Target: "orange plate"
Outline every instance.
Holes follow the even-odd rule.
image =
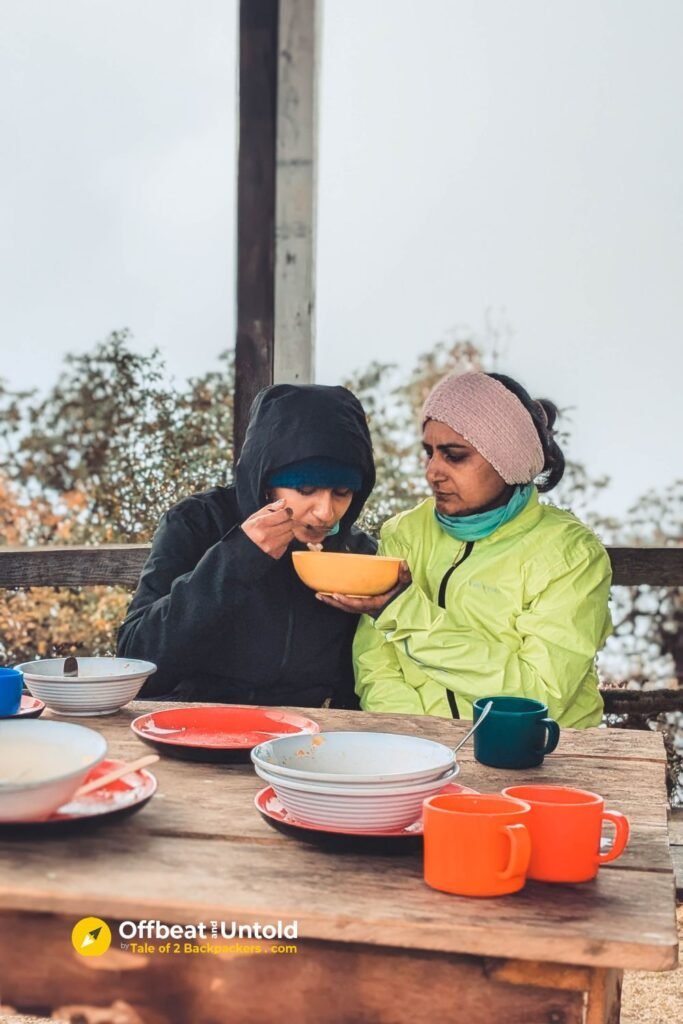
[[[296,733],[318,733],[319,724],[297,713],[276,708],[235,705],[205,706],[191,705],[186,707],[148,713],[133,720],[130,727],[138,737],[161,752],[178,758],[226,763],[249,761],[250,750],[259,743],[281,736]]]
[[[421,819],[407,826],[390,831],[347,832],[327,827],[301,823],[283,807],[272,787],[266,787],[257,794],[254,801],[256,808],[267,823],[277,830],[294,838],[339,852],[406,853],[421,849],[423,830]],[[478,791],[452,783],[443,788],[442,793],[463,793],[474,794]]]
[[[129,773],[93,792],[62,806],[48,818],[43,820],[0,824],[0,836],[29,833],[36,834],[78,830],[85,826],[89,826],[121,818],[141,809],[155,793],[157,788],[157,778],[147,769],[141,769]],[[95,779],[125,763],[121,760],[105,759],[90,771],[84,783]]]

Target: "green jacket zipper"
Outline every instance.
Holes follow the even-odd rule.
[[[474,546],[474,541],[467,541],[462,555],[447,571],[442,579],[439,589],[438,600],[439,607],[446,609],[446,592],[448,583],[455,569],[461,565],[468,558],[472,551]],[[454,720],[460,718],[454,693],[451,689],[447,688],[446,691],[448,701]]]

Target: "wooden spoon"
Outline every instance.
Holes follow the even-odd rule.
[[[98,789],[116,780],[129,773],[146,767],[158,761],[160,756],[154,754],[150,754],[139,758],[135,761],[124,764],[97,778],[86,783],[77,790],[71,800],[77,799]]]

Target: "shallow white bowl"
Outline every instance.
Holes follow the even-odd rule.
[[[388,830],[409,825],[420,817],[424,799],[437,793],[455,779],[459,769],[457,765],[442,778],[399,785],[387,785],[357,787],[291,780],[273,775],[257,765],[255,769],[258,775],[273,788],[283,807],[302,822],[352,831],[377,830]]]
[[[107,751],[107,742],[100,733],[79,725],[52,721],[28,720],[0,721],[0,822],[40,820],[47,817],[71,798],[91,769],[103,759]]]
[[[272,774],[287,779],[361,785],[394,784],[410,781],[437,779],[450,770],[455,762],[455,755],[450,747],[425,738],[390,733],[350,732],[322,732],[314,736],[279,738],[259,744],[250,753],[253,762]]]
[[[77,677],[63,676],[64,658],[48,659],[26,663],[16,666],[23,674],[25,683],[31,694],[44,702],[50,709],[59,714],[82,717],[114,713],[136,697],[148,677],[156,671],[156,665],[150,662],[124,658],[93,658],[77,658],[79,673]]]

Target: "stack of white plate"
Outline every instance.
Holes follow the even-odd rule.
[[[424,799],[437,793],[455,778],[459,770],[452,748],[427,739],[397,734],[361,732],[323,732],[316,735],[284,737],[263,743],[253,749],[251,755],[257,774],[273,788],[283,807],[303,824],[312,824],[346,831],[391,830],[407,826],[420,818]]]
[[[51,710],[59,714],[81,717],[111,714],[135,698],[148,677],[157,670],[155,664],[145,661],[123,658],[99,657],[78,657],[77,662],[77,676],[65,676],[65,659],[47,659],[25,663],[15,667],[23,673],[25,685],[32,695],[43,701]]]

